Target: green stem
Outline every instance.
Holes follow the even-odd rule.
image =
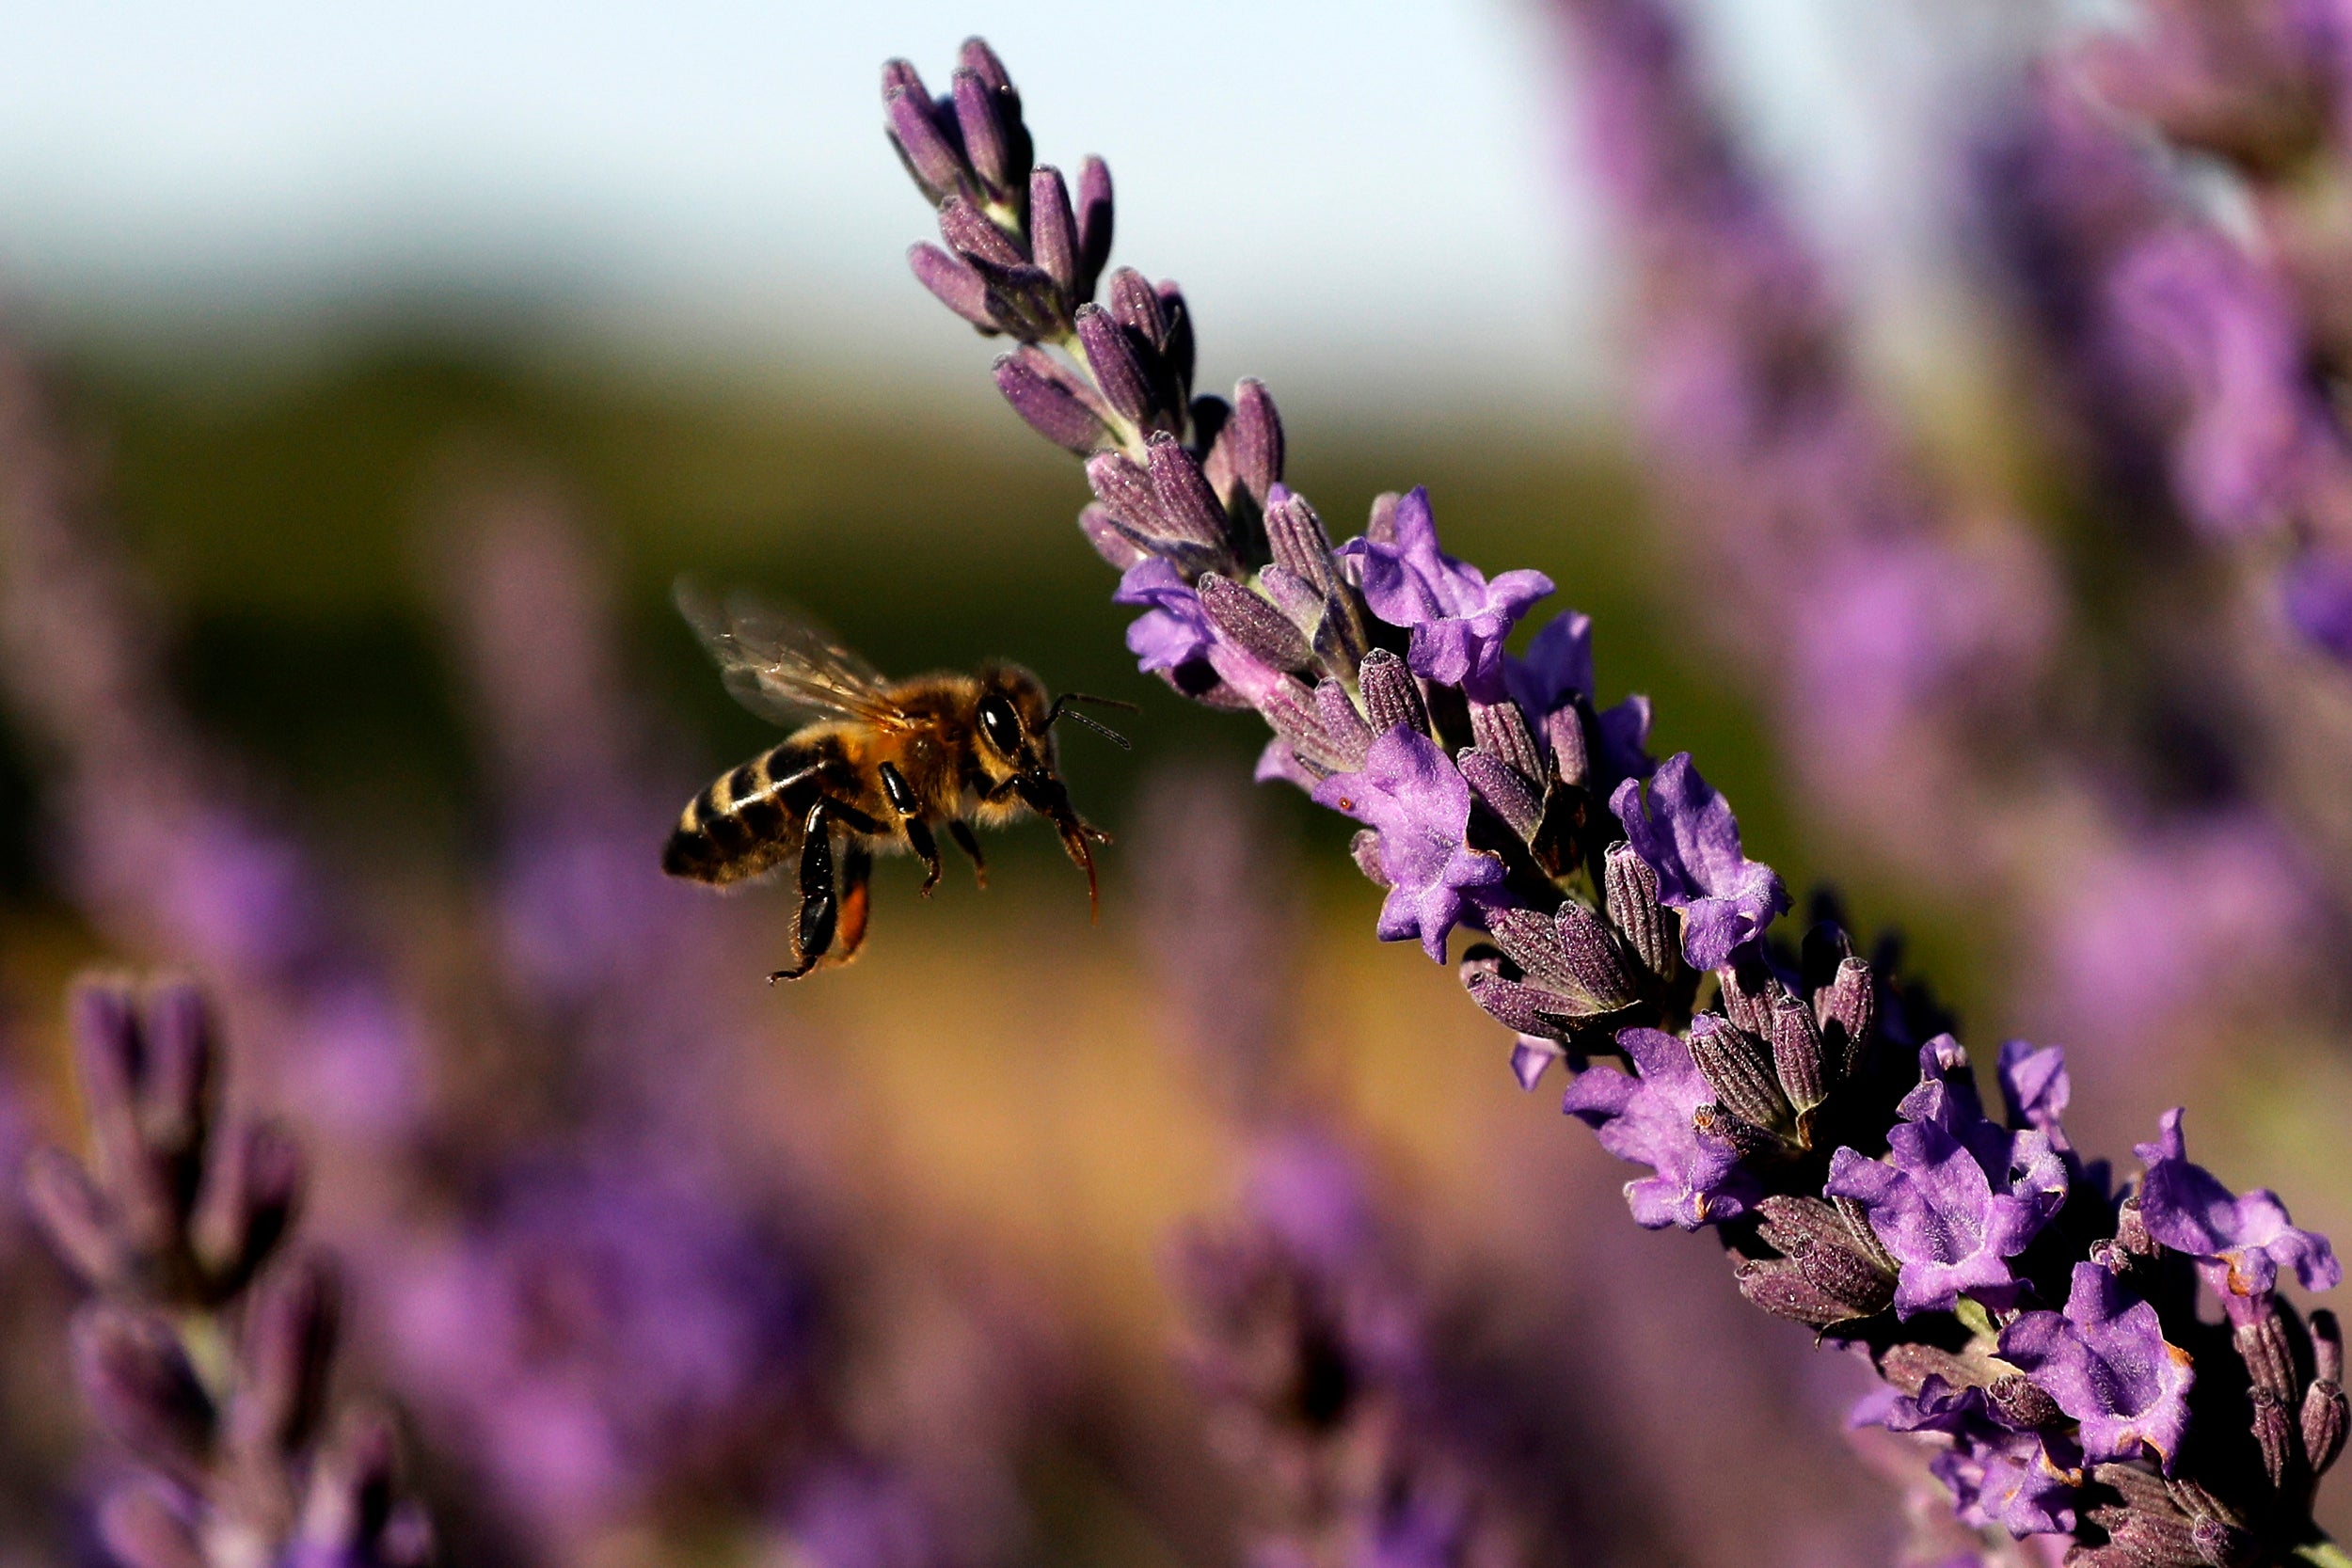
[[[2296,1547],[2292,1555],[2296,1561],[2314,1565],[2314,1568],[2352,1568],[2352,1556],[2330,1541],[2324,1539]]]

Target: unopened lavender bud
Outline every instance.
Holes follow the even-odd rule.
[[[1327,677],[1317,685],[1315,691],[1316,709],[1323,727],[1334,745],[1348,755],[1346,770],[1359,770],[1375,736],[1345,689],[1337,680]]]
[[[1521,1035],[1553,1038],[1563,1037],[1565,1027],[1546,1009],[1559,1009],[1563,1000],[1555,995],[1494,975],[1476,976],[1466,988],[1474,1003],[1501,1023]]]
[[[1277,671],[1308,668],[1313,656],[1306,639],[1285,615],[1263,597],[1214,572],[1200,577],[1195,586],[1203,610],[1223,638]]]
[[[1811,1008],[1804,1002],[1784,994],[1775,1001],[1772,1013],[1771,1041],[1776,1076],[1794,1111],[1802,1117],[1821,1104],[1826,1098],[1821,1042]]]
[[[1839,1212],[1821,1199],[1774,1195],[1757,1202],[1759,1238],[1781,1254],[1814,1292],[1816,1300],[1836,1307],[1836,1317],[1815,1323],[1817,1326],[1875,1315],[1892,1304],[1896,1272],[1881,1266],[1874,1256],[1855,1246]]]
[[[1752,1035],[1717,1014],[1700,1014],[1692,1020],[1688,1041],[1694,1062],[1724,1109],[1756,1127],[1781,1132],[1790,1127],[1792,1112],[1773,1075],[1766,1047]]]
[[[207,1011],[199,992],[193,986],[175,984],[155,988],[147,998],[143,1034],[144,1058],[139,1088],[139,1122],[149,1148],[160,1155],[193,1158],[201,1148],[214,1107],[215,1051]]]
[[[2301,1407],[2299,1428],[2305,1452],[2314,1478],[2327,1472],[2343,1451],[2348,1421],[2352,1417],[2344,1389],[2333,1380],[2315,1381],[2305,1394]]]
[[[1147,463],[1159,510],[1181,529],[1184,536],[1222,546],[1229,542],[1229,519],[1202,474],[1198,459],[1170,435],[1159,431],[1151,437],[1147,450]]]
[[[1148,470],[1122,453],[1106,451],[1095,454],[1085,465],[1090,489],[1110,518],[1146,543],[1160,539],[1176,540],[1183,537],[1176,523],[1162,513]]]
[[[951,78],[951,98],[966,158],[991,196],[1002,199],[1011,189],[1015,179],[1025,178],[1026,170],[1015,171],[1011,168],[1009,137],[999,117],[999,105],[994,92],[975,71],[960,68]]]
[[[1101,420],[1065,386],[1044,374],[1024,355],[1007,355],[994,361],[993,373],[997,388],[1015,412],[1041,435],[1057,445],[1083,457],[1111,441],[1110,432]],[[1025,354],[1036,352],[1031,345],[1024,345]]]
[[[79,1163],[60,1149],[46,1148],[36,1150],[27,1162],[24,1185],[25,1201],[38,1224],[62,1259],[93,1290],[113,1291],[127,1288],[133,1261],[102,1198]]]
[[[2150,1233],[2136,1194],[2119,1205],[2116,1243],[2126,1256],[2137,1259],[2154,1259],[2160,1255],[2161,1246]]]
[[[1148,425],[1156,410],[1152,382],[1127,331],[1100,306],[1089,304],[1078,308],[1075,319],[1076,330],[1090,371],[1107,404],[1131,424]]]
[[[1371,503],[1365,532],[1366,539],[1372,543],[1393,545],[1397,538],[1397,511],[1402,499],[1399,493],[1391,491],[1379,493]]]
[[[2257,1386],[2250,1390],[2249,1399],[2252,1410],[2250,1427],[2266,1473],[2274,1489],[2282,1487],[2295,1455],[2296,1423],[2291,1420],[2284,1402],[2269,1387]]]
[[[295,1452],[306,1443],[322,1409],[340,1319],[339,1292],[334,1275],[321,1259],[306,1257],[275,1272],[259,1285],[248,1307],[240,1347],[237,1388],[226,1414],[225,1430],[230,1445],[239,1453],[272,1459]]]
[[[101,1301],[78,1312],[72,1326],[72,1349],[77,1379],[98,1420],[122,1444],[146,1462],[183,1479],[200,1474],[208,1462],[216,1424],[215,1409],[176,1336],[160,1319]]]
[[[968,262],[986,262],[1004,269],[1030,264],[1031,260],[999,226],[969,199],[958,195],[942,203],[937,216],[942,239],[952,251]]]
[[[1252,694],[1253,705],[1280,738],[1289,742],[1299,760],[1324,775],[1340,770],[1347,765],[1343,750],[1322,728],[1311,690],[1295,676],[1283,673]]]
[[[1328,534],[1319,517],[1305,498],[1286,490],[1266,503],[1264,523],[1272,562],[1324,590],[1334,580]],[[1220,436],[1218,451],[1224,452],[1231,437]]]
[[[2217,1516],[2206,1516],[2196,1521],[2191,1528],[2191,1538],[2203,1562],[2214,1568],[2253,1568],[2264,1559],[2260,1544],[2249,1531]]]
[[[1284,434],[1278,410],[1263,381],[1247,377],[1235,386],[1232,419],[1229,421],[1230,461],[1236,480],[1264,507],[1274,485],[1282,481],[1285,460]],[[1327,537],[1323,546],[1327,554]]]
[[[1610,846],[1604,856],[1605,895],[1609,917],[1643,967],[1661,979],[1671,979],[1678,969],[1679,956],[1660,898],[1660,882],[1655,869],[1644,862],[1629,842],[1621,841]]]
[[[1544,720],[1545,739],[1549,749],[1553,775],[1563,784],[1581,787],[1590,779],[1590,757],[1581,702],[1569,702]]]
[[[1041,165],[1029,176],[1030,243],[1033,261],[1053,278],[1073,305],[1082,302],[1079,293],[1081,262],[1076,217],[1066,183],[1057,167]]]
[[[962,155],[938,123],[932,101],[908,63],[895,60],[885,71],[884,101],[889,136],[910,174],[934,206],[965,188],[966,177]],[[915,86],[893,85],[895,72],[913,79]]]
[[[2312,1311],[2309,1323],[2314,1376],[2302,1400],[2299,1426],[2307,1459],[2314,1478],[2326,1472],[2341,1454],[2352,1417],[2342,1384],[2343,1344],[2337,1315],[2324,1308]]]
[[[1017,117],[1021,101],[1000,58],[983,38],[974,36],[966,39],[960,47],[958,60],[960,69],[971,71],[991,88],[1007,97]]]
[[[1078,241],[1077,286],[1073,293],[1073,299],[1090,298],[1111,252],[1113,234],[1113,187],[1107,166],[1098,157],[1089,155],[1081,166],[1075,202]]]
[[[1376,886],[1386,888],[1391,885],[1381,861],[1379,833],[1375,830],[1364,829],[1353,834],[1350,844],[1351,857],[1364,876]]]
[[[1259,587],[1302,634],[1311,637],[1322,622],[1326,606],[1324,595],[1316,587],[1280,565],[1269,564],[1259,573]]]
[[[1517,770],[1531,784],[1544,777],[1543,764],[1518,705],[1507,698],[1494,704],[1472,701],[1469,705],[1473,738],[1480,751]]]
[[[1867,960],[1851,957],[1840,963],[1832,983],[1816,991],[1813,998],[1817,1022],[1822,1037],[1825,1067],[1833,1069],[1836,1082],[1851,1078],[1859,1069],[1876,1026],[1877,989],[1874,972]]]
[[[966,258],[971,268],[980,275],[987,288],[990,313],[1006,331],[1026,342],[1057,338],[1068,328],[1060,291],[1044,270],[1027,261],[1008,265],[984,258]]]
[[[1535,985],[1561,993],[1581,991],[1582,988],[1570,967],[1557,921],[1529,909],[1501,908],[1488,911],[1487,927],[1496,946]]]
[[[1376,734],[1386,734],[1401,723],[1418,734],[1427,732],[1427,715],[1415,681],[1405,662],[1390,650],[1375,649],[1365,655],[1358,675],[1369,721]]]
[[[2233,1342],[2248,1371],[2252,1386],[2268,1391],[2278,1402],[2291,1401],[2299,1390],[2300,1384],[2284,1320],[2273,1299],[2263,1310],[2233,1326]]]
[[[908,249],[908,263],[916,279],[948,309],[987,335],[993,335],[1004,330],[990,309],[988,284],[978,272],[933,244],[919,242]]]
[[[1859,1251],[1871,1258],[1882,1270],[1891,1275],[1899,1274],[1899,1264],[1887,1250],[1868,1220],[1867,1211],[1859,1201],[1850,1197],[1839,1196],[1829,1199],[1846,1226],[1850,1237]]]
[[[299,1145],[280,1128],[265,1123],[244,1127],[219,1149],[194,1230],[196,1248],[208,1275],[207,1287],[216,1299],[241,1289],[271,1256],[291,1227],[303,1186],[304,1164]]]
[[[1133,268],[1121,268],[1113,273],[1107,289],[1106,303],[1113,319],[1132,331],[1155,353],[1165,353],[1168,343],[1169,325],[1159,294],[1144,276]]]
[[[1581,988],[1607,1011],[1629,1006],[1638,995],[1637,986],[1606,923],[1589,908],[1572,898],[1563,902],[1553,917],[1570,973]]]
[[[122,1568],[207,1568],[207,1562],[194,1528],[175,1497],[151,1482],[134,1482],[109,1495],[100,1505],[97,1517],[98,1533],[110,1558]]]
[[[1785,1257],[1760,1259],[1740,1259],[1734,1265],[1736,1287],[1743,1297],[1768,1313],[1820,1330],[1871,1314],[1880,1308],[1856,1307],[1816,1281],[1797,1259]],[[1891,1301],[1891,1285],[1886,1291]]]
[[[1772,1033],[1774,1005],[1783,992],[1770,972],[1758,960],[1742,959],[1724,964],[1715,972],[1721,991],[1724,1012],[1735,1025],[1760,1040],[1770,1041]]]
[[[1532,840],[1541,826],[1544,807],[1517,771],[1475,748],[1465,748],[1456,753],[1457,767],[1473,791],[1523,843]]]
[[[2091,1517],[2108,1531],[2113,1560],[2136,1568],[2187,1568],[2205,1560],[2194,1538],[2192,1522],[2177,1511],[2156,1512],[2135,1509],[2092,1509]]]
[[[128,985],[105,979],[78,983],[72,995],[69,1012],[99,1184],[112,1203],[111,1223],[126,1249],[154,1257],[175,1248],[185,1212],[183,1172],[175,1169],[167,1154],[151,1146],[142,1124],[141,1095],[147,1052],[134,993]]]
[[[2065,1418],[2054,1399],[2021,1373],[2010,1372],[1995,1378],[1986,1390],[1987,1402],[2000,1420],[2014,1430],[2024,1431],[2037,1430]]]

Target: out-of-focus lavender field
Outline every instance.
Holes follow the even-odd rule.
[[[89,969],[192,977],[218,1009],[231,1117],[275,1117],[307,1158],[298,1244],[332,1255],[342,1284],[335,1404],[384,1407],[445,1562],[998,1568],[999,1564],[1884,1564],[1934,1534],[1915,1458],[1845,1420],[1867,1371],[1739,1298],[1712,1239],[1628,1223],[1624,1167],[1511,1073],[1508,1034],[1412,944],[1368,942],[1382,895],[1345,865],[1345,831],[1284,784],[1248,784],[1259,736],[1138,674],[1072,517],[1085,495],[987,388],[861,360],[827,336],[664,357],[457,287],[322,319],[311,303],[101,320],[48,277],[0,325],[0,1164],[91,1143],[63,996]],[[2076,1140],[2119,1157],[2178,1103],[2232,1187],[2276,1187],[2313,1230],[2352,1229],[2352,817],[2343,804],[2352,704],[2330,533],[2352,515],[2326,400],[2336,338],[2319,305],[2231,283],[2238,254],[2289,255],[2265,158],[2180,130],[2156,87],[2103,119],[2079,80],[2022,50],[1932,129],[1951,207],[1922,293],[1864,286],[1921,251],[1917,234],[1859,258],[1774,132],[1638,0],[1570,0],[1514,21],[1543,50],[1552,201],[1584,203],[1609,261],[1589,306],[1593,392],[1557,406],[1447,378],[1335,373],[1286,409],[1290,483],[1349,533],[1380,491],[1427,484],[1462,558],[1537,568],[1597,625],[1599,703],[1649,694],[1658,755],[1692,751],[1799,899],[1833,888],[1862,935],[1893,930],[1984,1054],[2011,1035],[2069,1048]],[[1042,827],[990,835],[986,890],[957,862],[928,901],[907,859],[877,871],[871,939],[854,964],[778,988],[795,906],[781,884],[721,897],[660,876],[660,844],[691,793],[775,737],[728,699],[669,597],[682,572],[797,603],[894,674],[1014,657],[1051,684],[1136,701],[1131,753],[1070,732],[1061,752],[1073,800],[1106,830],[1101,919]],[[0,1563],[78,1563],[125,1553],[136,1464],[88,1413],[85,1290],[15,1203],[0,1209]],[[1771,18],[1732,6],[1699,35],[1731,51]],[[1244,373],[1204,331],[1204,382]]]

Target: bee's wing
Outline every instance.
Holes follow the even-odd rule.
[[[681,578],[673,594],[678,608],[721,669],[725,688],[750,711],[789,729],[813,716],[847,718],[885,725],[903,724],[907,715],[887,696],[888,680],[869,663],[807,619],[738,593],[720,600],[696,584]]]

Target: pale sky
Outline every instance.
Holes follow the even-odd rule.
[[[674,334],[751,354],[792,343],[907,365],[937,350],[942,325],[899,259],[928,220],[880,136],[876,76],[885,55],[908,54],[939,87],[965,34],[989,35],[1023,87],[1042,159],[1072,166],[1089,150],[1106,156],[1119,184],[1119,258],[1185,284],[1208,339],[1204,374],[1242,357],[1258,372],[1327,378],[1383,365],[1534,396],[1572,395],[1594,383],[1608,272],[1597,226],[1571,172],[1558,46],[1536,0],[1208,0],[1121,9],[1057,0],[414,0],[374,8],[306,0],[0,0],[0,291],[90,315],[259,313],[469,286],[493,302],[542,296],[641,335]],[[1888,0],[1708,0],[1707,43],[1811,212],[1860,233],[1918,221],[1919,182],[1903,168],[1929,114],[1919,86],[1979,70],[1997,0],[1947,0],[1931,33]]]

